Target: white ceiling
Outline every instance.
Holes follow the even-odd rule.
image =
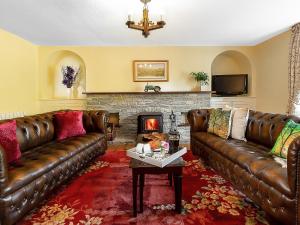
[[[166,27],[160,30],[152,31],[149,37],[145,39],[139,31],[128,29],[125,25],[128,13],[132,14],[135,20],[140,19],[143,5],[139,0],[0,0],[0,28],[16,34],[36,44],[43,45],[185,45],[195,46],[204,45],[255,45],[277,34],[286,30],[292,25],[300,21],[300,0],[152,0],[149,5],[150,17],[157,20],[162,13],[167,24]]]

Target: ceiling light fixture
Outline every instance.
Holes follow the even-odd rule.
[[[135,22],[131,20],[131,16],[129,14],[128,19],[129,20],[125,23],[128,27],[129,28],[142,31],[143,36],[146,38],[149,36],[151,30],[154,30],[163,28],[166,23],[162,20],[162,16],[161,15],[161,20],[156,23],[156,24],[153,22],[149,20],[149,15],[148,17],[149,12],[147,3],[148,3],[152,0],[140,0],[143,4],[144,2],[143,15],[143,19],[139,22],[136,25]]]

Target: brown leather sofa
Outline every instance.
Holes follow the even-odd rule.
[[[204,109],[199,110],[192,110],[188,112],[188,119],[191,126],[191,148],[194,154],[199,155],[203,160],[227,179],[231,181],[234,186],[248,196],[252,201],[258,205],[273,218],[282,223],[288,225],[300,225],[300,138],[295,140],[291,145],[288,153],[287,164],[287,168],[283,168],[280,164],[275,161],[273,157],[269,152],[288,119],[292,119],[296,122],[300,122],[300,118],[293,117],[277,114],[263,113],[254,111],[250,111],[246,134],[247,142],[231,139],[225,140],[207,132],[210,110]]]
[[[71,177],[84,167],[94,158],[99,155],[104,153],[107,148],[106,129],[107,111],[84,111],[83,118],[84,128],[88,134],[71,138],[58,142],[55,139],[55,129],[53,121],[54,112],[21,118],[17,118],[17,138],[19,142],[22,154],[21,160],[12,165],[8,165],[3,148],[0,145],[0,224],[5,225],[14,224],[40,203],[51,191]]]

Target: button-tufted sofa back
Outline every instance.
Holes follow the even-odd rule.
[[[284,114],[277,114],[265,113],[249,110],[249,118],[246,131],[246,138],[247,140],[264,146],[271,149],[274,145],[277,138],[288,120],[291,119],[296,122],[300,124],[300,119],[299,117],[283,115]],[[210,110],[208,109],[196,109],[194,110],[190,110],[187,115],[189,122],[191,126],[191,132],[207,132]]]
[[[21,151],[24,152],[38,146],[42,145],[55,139],[55,125],[53,119],[53,115],[58,111],[52,112],[30,116],[23,117],[15,119],[17,123],[17,138],[19,142]],[[92,132],[94,131],[102,133],[106,133],[105,126],[105,122],[107,118],[107,114],[102,114],[103,111],[99,110],[97,111],[83,111],[83,123],[84,127],[87,132]],[[0,124],[6,121],[4,120],[0,122]]]
[[[23,152],[27,150],[46,143],[51,141],[54,139],[55,131],[53,121],[53,114],[55,113],[44,113],[46,114],[42,114],[33,116],[28,116],[20,118],[16,118],[17,126],[17,138],[19,142],[22,153]]]
[[[246,133],[246,139],[249,141],[255,142],[255,143],[263,145],[269,148],[273,147],[278,136],[288,120],[291,119],[298,123],[299,121],[300,123],[300,118],[294,116],[290,116],[279,114],[264,113],[250,110],[249,114],[249,118]]]

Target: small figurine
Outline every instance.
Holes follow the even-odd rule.
[[[177,129],[176,120],[176,116],[173,111],[172,109],[172,112],[169,118],[170,118],[171,122],[171,127],[169,133],[172,134],[176,134],[178,133]]]
[[[169,153],[172,154],[178,151],[179,149],[180,134],[177,129],[176,120],[176,116],[172,110],[171,116],[170,114],[171,125],[169,133],[168,132],[169,138]]]
[[[150,90],[154,90],[154,92],[160,92],[161,91],[161,87],[159,86],[150,85],[147,83],[144,89],[145,92],[148,92]]]

